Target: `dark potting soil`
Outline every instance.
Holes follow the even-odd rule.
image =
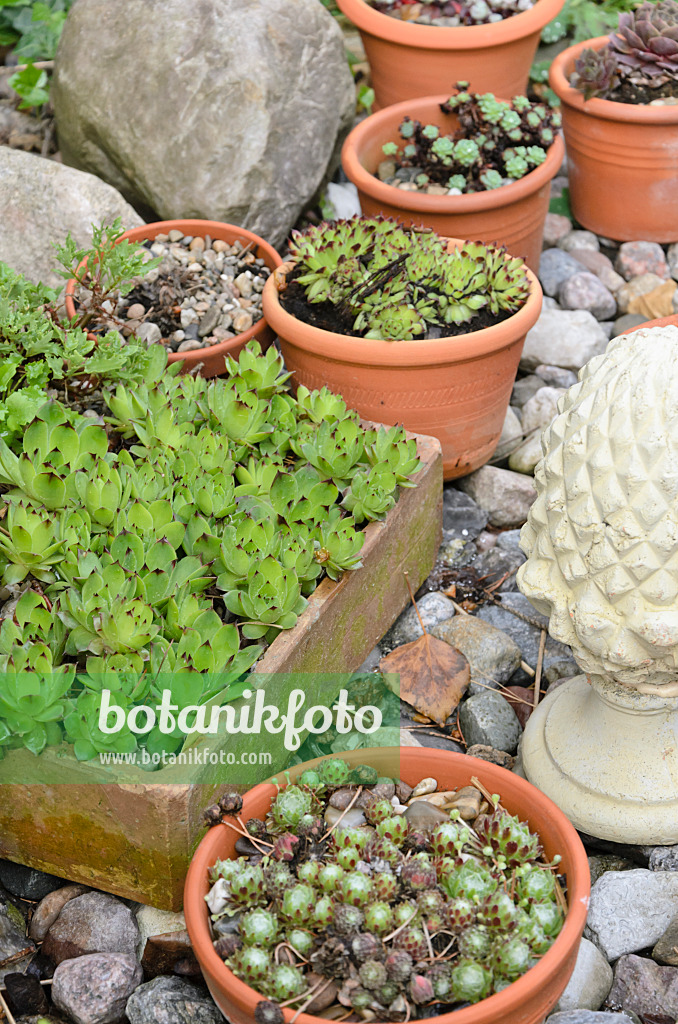
[[[354,317],[340,308],[329,302],[315,303],[311,304],[307,302],[303,287],[293,278],[297,272],[296,268],[289,276],[287,287],[279,296],[281,305],[286,312],[297,319],[319,329],[351,337],[361,336],[353,328]],[[475,332],[495,325],[513,316],[511,312],[503,312],[496,315],[487,310],[483,309],[478,311],[470,323],[432,325],[426,335],[419,336],[416,340],[434,340],[445,337],[460,336]]]
[[[646,105],[657,99],[672,97],[678,98],[678,81],[673,80],[655,88],[636,85],[628,81],[622,82],[610,95],[604,98],[614,102],[637,105]]]

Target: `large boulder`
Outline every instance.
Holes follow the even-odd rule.
[[[77,0],[69,14],[59,43],[52,92],[64,162],[95,173],[115,186],[134,204],[154,211],[163,218],[200,217],[238,224],[279,245],[321,184],[354,114],[355,95],[339,26],[317,0],[203,0]]]
[[[56,262],[53,243],[63,244],[69,231],[80,249],[89,247],[92,241],[91,226],[120,217],[125,228],[143,224],[143,220],[114,188],[91,175],[26,152],[0,145],[0,208],[1,212],[0,259],[35,283],[40,281],[52,287],[62,287],[65,282],[55,271]],[[46,894],[42,891],[29,897],[37,900]]]

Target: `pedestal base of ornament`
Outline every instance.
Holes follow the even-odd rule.
[[[669,845],[678,843],[678,698],[644,694],[598,676],[580,675],[563,684],[543,701],[527,722],[522,744],[522,759],[526,777],[556,803],[579,830],[605,840],[642,845]]]

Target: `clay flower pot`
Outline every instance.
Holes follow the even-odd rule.
[[[450,89],[456,80],[468,80],[473,91],[511,97],[525,92],[530,69],[543,27],[558,14],[565,0],[539,0],[533,8],[496,23],[457,27],[438,27],[400,20],[378,12],[363,0],[337,0],[339,8],[358,27],[370,66],[376,99],[375,107],[380,108],[412,98],[433,95]]]
[[[468,474],[485,463],[493,453],[499,440],[526,333],[539,317],[543,294],[535,274],[526,269],[531,286],[527,302],[519,311],[501,323],[467,334],[433,340],[387,341],[341,335],[306,324],[283,310],[278,294],[293,263],[286,263],[265,283],[263,294],[264,317],[278,336],[287,369],[294,372],[294,382],[312,389],[327,386],[339,395],[366,420],[391,424],[401,424],[410,431],[436,436],[442,444],[444,478],[448,480]],[[450,239],[450,246],[461,244],[458,239]]]
[[[584,48],[601,49],[609,37],[597,37],[568,48],[555,58],[550,70],[550,85],[560,99],[567,155],[571,208],[579,223],[598,234],[620,241],[641,239],[660,242],[670,242],[678,239],[678,106],[655,106],[620,103],[594,97],[588,100],[569,84],[575,61]]]
[[[385,158],[382,149],[384,143],[400,141],[399,127],[406,115],[425,124],[434,124],[446,134],[456,130],[458,121],[455,115],[442,113],[439,106],[449,98],[447,94],[418,98],[393,105],[364,119],[348,135],[342,148],[342,164],[347,177],[357,186],[363,215],[368,216],[383,214],[408,224],[422,224],[444,235],[506,245],[510,254],[522,257],[530,268],[537,273],[542,244],[543,227],[550,200],[550,182],[561,166],[564,154],[562,138],[558,134],[548,150],[545,162],[517,181],[496,189],[466,195],[442,196],[403,190],[382,182],[375,176],[379,163]]]
[[[282,263],[281,257],[269,243],[250,231],[225,223],[206,220],[180,219],[150,223],[124,232],[120,239],[141,242],[154,239],[158,234],[166,234],[175,229],[190,235],[209,235],[213,240],[220,239],[232,245],[238,239],[245,245],[253,243],[253,252],[272,270]],[[168,363],[183,362],[182,372],[189,372],[200,365],[200,374],[209,378],[226,372],[226,356],[236,357],[249,340],[258,340],[264,350],[273,341],[274,335],[263,316],[247,330],[230,339],[208,347],[183,353],[168,352]],[[70,318],[77,314],[73,298],[77,284],[74,278],[67,282],[65,293],[65,305],[67,314]]]
[[[466,755],[421,748],[381,748],[356,751],[340,755],[351,764],[369,763],[383,775],[397,774],[412,786],[427,776],[434,776],[440,785],[452,789],[468,784],[474,775],[492,792],[500,793],[503,806],[538,832],[547,857],[562,855],[561,868],[567,879],[569,911],[559,936],[537,964],[503,991],[469,1007],[435,1018],[443,1024],[538,1024],[555,1005],[571,976],[586,918],[591,881],[586,854],[577,833],[556,805],[530,784],[510,771]],[[234,857],[237,835],[223,824],[210,829],[195,853],[185,882],[184,909],[188,932],[210,992],[225,1016],[235,1024],[252,1024],[254,1008],[261,997],[251,988],[236,978],[214,950],[210,935],[205,897],[209,890],[208,869],[219,859]],[[275,785],[263,783],[245,795],[241,817],[245,822],[252,817],[263,818],[277,792]],[[296,1019],[299,1024],[319,1024],[322,1019],[302,1012]],[[292,782],[307,767],[316,765],[322,758],[290,769]],[[283,1010],[286,1024],[296,1015],[288,1008]]]

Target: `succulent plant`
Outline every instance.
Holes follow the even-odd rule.
[[[516,96],[510,103],[496,99],[492,93],[482,94],[469,92],[469,82],[456,82],[456,91],[441,107],[442,112],[455,114],[460,125],[450,134],[442,134],[438,127],[431,124],[425,125],[406,116],[399,127],[404,146],[391,141],[383,146],[384,155],[394,162],[396,168],[414,168],[415,182],[421,186],[442,185],[453,194],[478,192],[500,187],[522,177],[546,159],[546,153],[561,123],[560,113],[541,103],[529,101],[526,96]]]
[[[551,946],[564,921],[554,863],[543,863],[538,838],[502,809],[496,796],[493,813],[477,815],[471,828],[453,810],[449,819],[422,836],[421,848],[401,850],[377,830],[394,819],[388,794],[396,792],[396,785],[365,764],[352,771],[337,758],[301,773],[299,781],[279,789],[266,818],[271,827],[291,827],[292,819],[316,818],[346,805],[345,792],[334,798],[336,786],[363,786],[361,805],[367,820],[362,826],[335,827],[330,836],[288,832],[279,837],[296,840],[291,861],[275,861],[275,850],[253,865],[245,856],[230,862],[217,862],[209,875],[212,886],[207,899],[217,937],[215,947],[237,974],[268,999],[300,1008],[310,986],[320,977],[337,983],[341,1005],[396,1021],[429,1017],[432,1005],[446,1012],[500,991],[531,967]],[[387,844],[396,852],[394,866],[378,855]],[[257,819],[254,831],[267,841],[275,836]],[[231,794],[219,801],[228,808]],[[252,894],[248,904],[242,897],[246,890]],[[313,815],[304,809],[313,803]]]
[[[495,315],[510,315],[525,303],[530,287],[521,261],[507,256],[506,251],[471,242],[448,253],[446,241],[432,232],[408,229],[384,218],[355,218],[311,227],[303,233],[293,231],[290,249],[296,263],[280,299],[284,307],[291,286],[301,288],[308,306],[321,302],[332,304],[338,324],[333,325],[338,332],[385,340],[411,340],[435,329],[437,336],[451,333],[457,325],[471,324],[480,311],[487,308]],[[292,442],[292,448],[303,453],[321,474],[340,473],[351,486],[344,499],[363,516],[386,511],[389,472],[398,475],[395,460],[377,476],[357,476],[361,447],[344,421],[322,425],[313,441]],[[352,444],[353,456],[337,455],[339,438],[342,444]],[[342,281],[339,291],[335,286],[337,278]],[[531,159],[525,146],[525,156],[519,159]]]
[[[660,0],[659,3],[644,2],[633,10],[620,13],[617,31],[610,34],[610,51],[615,57],[619,65],[630,70],[634,79],[637,74],[640,79],[678,80],[678,2],[674,0]]]
[[[575,61],[575,68],[570,80],[570,84],[581,92],[586,100],[596,96],[606,97],[619,85],[619,77],[617,73],[617,62],[606,45],[598,50],[588,47],[584,48]]]
[[[622,102],[647,102],[660,87],[666,87],[669,95],[678,95],[678,0],[661,0],[657,3],[645,1],[633,10],[620,12],[617,29],[609,35],[608,43],[599,49],[585,48],[576,61],[570,84],[584,94],[585,100],[596,96]],[[640,88],[641,92],[637,97],[625,90],[628,85]]]
[[[29,283],[0,263],[0,484],[4,530],[0,534],[0,575],[3,586],[26,588],[16,617],[4,617],[0,631],[0,670],[11,675],[0,706],[0,757],[13,739],[35,753],[65,740],[72,743],[77,759],[90,759],[101,753],[131,754],[140,747],[153,756],[179,751],[185,738],[181,732],[134,734],[126,724],[112,735],[97,727],[105,689],[118,719],[170,692],[179,710],[206,704],[219,693],[223,704],[241,695],[243,679],[271,640],[295,624],[318,580],[359,567],[363,538],[358,522],[381,517],[419,467],[415,449],[402,430],[364,429],[342,400],[326,390],[289,395],[280,357],[253,344],[229,365],[230,377],[209,380],[168,370],[166,350],[115,333],[89,337],[81,322],[60,322],[56,292]],[[69,241],[61,255],[67,277],[86,254],[98,301],[152,264],[138,247],[118,244],[120,225],[95,229],[93,248],[84,254]],[[293,823],[279,825],[278,854],[284,855],[284,833],[303,824],[309,836],[322,829],[310,805]],[[380,452],[388,454],[388,469],[380,471]]]

